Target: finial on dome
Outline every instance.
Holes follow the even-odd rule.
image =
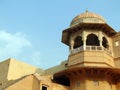
[[[88,12],[88,9],[86,9],[86,12]]]

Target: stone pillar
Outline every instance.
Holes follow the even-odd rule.
[[[71,40],[70,45],[70,50],[73,50],[74,48],[74,42],[75,41]]]
[[[98,36],[100,45],[102,48],[102,33],[103,32],[99,31],[99,35]]]
[[[83,49],[86,50],[86,40],[87,39],[83,40]]]
[[[102,47],[102,40],[99,39],[100,46]]]
[[[83,46],[83,50],[86,50],[86,40],[87,36],[86,38],[86,32],[84,30],[82,34]]]

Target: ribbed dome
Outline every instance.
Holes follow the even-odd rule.
[[[89,12],[86,10],[86,12],[79,15],[75,17],[72,21],[70,26],[73,26],[80,23],[105,23],[105,19],[101,16],[97,14]]]

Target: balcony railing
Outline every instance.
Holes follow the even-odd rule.
[[[110,50],[100,46],[86,46],[85,49],[82,45],[81,47],[76,48],[72,50],[70,50],[70,54],[72,54],[82,51],[105,51],[107,53],[111,54],[111,51]]]

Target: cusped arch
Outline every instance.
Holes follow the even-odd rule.
[[[102,44],[104,48],[108,48],[109,47],[108,42],[108,41],[104,36],[102,39]]]
[[[95,46],[100,46],[98,38],[98,36],[94,34],[90,34],[87,36],[86,45]]]
[[[82,46],[83,46],[82,36],[81,38],[81,36],[77,36],[74,40],[74,49],[79,47]]]

